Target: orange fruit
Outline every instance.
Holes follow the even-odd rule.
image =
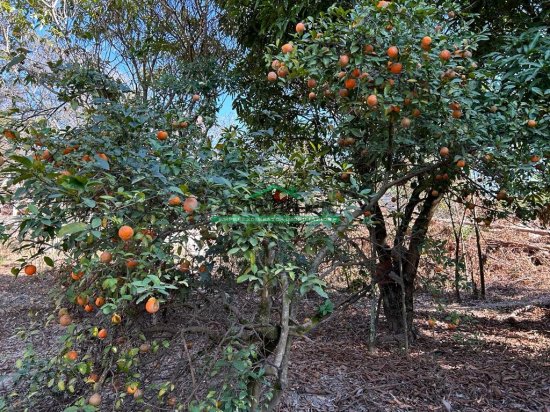
[[[282,53],[287,54],[292,52],[293,50],[293,45],[290,43],[286,43],[281,47]]]
[[[133,231],[132,227],[126,225],[119,228],[118,235],[123,241],[127,241],[131,239],[132,238],[134,234],[134,229]]]
[[[530,118],[527,122],[527,126],[531,128],[533,128],[537,126],[537,122],[535,120],[531,119]]]
[[[308,99],[311,100],[315,100],[317,96],[315,92],[310,92],[308,95]]]
[[[72,350],[66,353],[68,354],[65,355],[67,359],[72,360],[70,361],[75,361],[78,357],[78,353],[76,351]]]
[[[452,110],[460,110],[461,108],[460,104],[457,102],[452,102],[449,104],[449,108]]]
[[[181,200],[179,196],[173,196],[169,199],[168,204],[170,206],[178,206],[182,204]]]
[[[109,160],[108,156],[104,153],[98,153],[98,155],[97,153],[98,157],[106,161],[110,161]]]
[[[84,306],[84,310],[89,313],[90,312],[94,311],[93,310],[93,306],[89,304],[87,304]]]
[[[349,96],[349,92],[348,89],[342,88],[344,89],[340,89],[339,92],[338,91],[340,97],[344,98]]]
[[[376,8],[383,9],[388,7],[390,3],[389,1],[380,0],[377,4]]]
[[[446,50],[441,51],[439,55],[440,59],[444,61],[447,61],[451,59],[451,52],[449,50],[445,49]]]
[[[286,66],[282,66],[277,70],[277,74],[278,76],[283,78],[287,76],[289,72],[288,68]]]
[[[421,48],[425,50],[429,50],[430,47],[432,43],[432,41],[431,37],[427,36],[426,36],[422,38],[421,43]]]
[[[409,118],[405,117],[401,120],[401,126],[404,128],[409,128],[411,124],[411,120]]]
[[[279,69],[281,66],[281,64],[279,60],[273,60],[271,64],[272,69],[275,70]]]
[[[186,213],[190,214],[191,213],[198,207],[198,202],[196,198],[196,197],[191,196],[191,197],[186,198],[184,202],[183,207]]]
[[[102,297],[97,297],[95,300],[95,305],[99,308],[105,304],[105,299]]]
[[[403,67],[401,63],[393,63],[390,67],[390,69],[391,73],[396,74],[400,74],[402,70]]]
[[[447,157],[449,154],[449,149],[446,147],[442,147],[439,152],[442,157]]]
[[[102,329],[100,330],[99,331],[97,337],[102,340],[106,338],[108,334],[106,329]]]
[[[457,167],[461,168],[465,167],[466,163],[466,161],[462,159],[460,160],[458,160],[456,164],[457,166]]]
[[[463,115],[461,110],[453,110],[452,113],[452,117],[456,119],[458,119],[462,117],[462,115]]]
[[[205,264],[201,264],[198,270],[201,273],[205,273],[207,270],[207,268]]]
[[[162,130],[161,130],[157,132],[157,139],[163,141],[167,139],[168,137],[168,133],[166,131]]]
[[[398,57],[399,53],[399,51],[397,47],[396,46],[392,46],[387,49],[387,54],[389,57],[394,59]]]
[[[12,131],[7,129],[4,129],[3,134],[6,138],[12,140],[16,138],[16,134]]]
[[[344,67],[348,65],[349,63],[349,57],[346,55],[341,55],[338,62],[341,67]]]
[[[138,261],[133,259],[129,259],[126,261],[126,265],[128,269],[133,269],[137,267],[138,265]]]
[[[66,314],[63,314],[65,315],[60,316],[59,321],[60,325],[63,326],[67,326],[71,324],[72,323],[72,319],[70,315]]]
[[[367,104],[371,107],[372,107],[376,106],[378,102],[377,97],[376,95],[369,95],[367,99]]]
[[[157,312],[159,309],[159,303],[157,299],[153,297],[150,297],[147,301],[145,307],[145,308],[147,312],[152,314]]]
[[[110,252],[106,251],[105,251],[101,253],[100,257],[100,261],[107,264],[111,262],[112,260],[112,255]]]
[[[267,76],[267,80],[270,82],[274,82],[276,81],[278,77],[276,72],[272,71],[270,72],[269,72]]]
[[[76,303],[80,306],[83,306],[88,303],[88,298],[84,296],[80,295],[78,295],[76,299]]]
[[[80,271],[82,272],[71,272],[70,276],[73,280],[77,281],[81,279],[84,275],[84,272]]]
[[[181,122],[179,126],[182,128],[187,128],[189,125],[190,124],[186,121],[182,121],[184,122]]]
[[[346,89],[351,90],[355,88],[356,86],[356,80],[352,78],[348,79],[347,79],[344,84]]]
[[[27,265],[26,267],[25,265],[24,271],[26,275],[31,276],[35,274],[37,270],[36,266],[34,265]]]
[[[305,26],[304,23],[301,22],[296,25],[295,29],[298,34],[302,34],[305,30]]]
[[[188,260],[184,260],[180,263],[179,268],[179,270],[183,272],[185,272],[189,270],[191,264],[190,263]]]
[[[364,46],[363,51],[366,54],[372,54],[374,51],[374,47],[370,44]]]
[[[541,157],[537,155],[532,155],[530,159],[532,161],[530,162],[536,163],[540,161],[541,159]]]
[[[86,162],[89,162],[93,159],[87,154],[83,156],[82,159],[82,160]]]
[[[351,76],[355,78],[359,78],[361,74],[361,70],[358,68],[356,68],[352,70],[351,75]]]
[[[313,88],[317,86],[317,81],[315,79],[309,78],[311,79],[308,79],[307,83],[307,87],[309,88]]]
[[[420,117],[421,115],[421,111],[417,108],[416,108],[411,111],[413,112],[411,112],[414,117]]]
[[[126,390],[128,394],[132,395],[136,392],[138,388],[137,389],[137,384],[133,383],[128,385]]]
[[[200,95],[198,94],[194,94],[192,97],[192,101],[194,102],[198,102],[200,99]]]

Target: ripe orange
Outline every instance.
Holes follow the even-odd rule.
[[[119,228],[118,235],[123,241],[127,241],[131,239],[132,238],[134,234],[134,230],[129,226],[126,225]]]
[[[157,299],[153,297],[150,297],[147,301],[145,307],[145,308],[147,312],[152,314],[157,312],[159,309],[159,303]]]
[[[207,268],[205,264],[201,264],[198,270],[200,273],[204,273],[207,272]]]
[[[189,125],[190,124],[186,121],[182,122],[180,124],[181,129],[182,128],[187,128]]]
[[[338,62],[341,67],[344,67],[348,65],[349,63],[349,57],[346,55],[341,55]]]
[[[301,22],[297,24],[295,28],[296,32],[300,34],[303,34],[304,30],[305,32],[305,27],[304,23]]]
[[[170,206],[177,206],[181,205],[181,198],[178,196],[173,196],[169,199],[168,204]]]
[[[340,79],[341,79],[345,77],[346,76],[346,72],[342,71],[340,71],[337,76],[339,80]]]
[[[417,108],[416,108],[412,110],[411,114],[415,117],[420,117],[421,115],[421,111]]]
[[[138,261],[133,259],[129,259],[126,261],[126,265],[128,269],[133,269],[137,267],[138,265]]]
[[[532,161],[530,162],[536,163],[540,161],[541,159],[541,157],[537,155],[532,155],[530,159]]]
[[[397,47],[396,46],[392,46],[387,49],[387,54],[389,57],[394,59],[398,57],[399,53],[399,51]]]
[[[285,54],[289,53],[293,51],[293,45],[289,43],[285,44],[284,44],[281,49],[284,54]]]
[[[530,118],[527,122],[527,126],[531,128],[533,128],[537,126],[537,122],[535,120],[531,119]]]
[[[84,310],[89,313],[90,312],[94,311],[93,310],[93,306],[89,304],[87,304],[84,306]]]
[[[101,253],[100,258],[100,262],[108,264],[109,263],[112,261],[112,255],[110,252],[106,251],[105,251]]]
[[[80,271],[81,272],[71,272],[70,276],[73,280],[77,281],[81,279],[84,275],[84,272]]]
[[[452,113],[452,117],[456,119],[457,119],[461,118],[463,114],[461,110],[453,110]]]
[[[411,120],[409,118],[405,117],[401,120],[401,126],[404,128],[409,128],[411,124]]]
[[[194,102],[198,102],[200,99],[200,95],[198,94],[194,94],[192,97],[192,101]]]
[[[422,38],[421,43],[421,48],[424,50],[429,50],[430,47],[432,43],[432,41],[431,37],[427,36],[426,36]]]
[[[446,157],[448,156],[450,151],[449,150],[447,147],[442,147],[439,152],[442,157]]]
[[[102,329],[100,330],[99,331],[97,337],[102,340],[106,338],[108,334],[106,329]]]
[[[377,8],[382,9],[384,9],[388,7],[390,3],[389,1],[380,0],[377,4]]]
[[[374,47],[370,44],[364,46],[363,51],[366,54],[372,54],[374,51]]]
[[[400,74],[401,72],[403,67],[401,63],[393,63],[390,67],[390,71],[394,74]]]
[[[368,106],[373,107],[377,105],[378,103],[377,96],[375,95],[369,95],[367,99],[367,102]]]
[[[344,89],[340,89],[338,93],[339,93],[340,97],[344,98],[349,96],[349,92],[348,89],[342,88]]]
[[[197,197],[192,196],[187,198],[186,198],[184,202],[183,207],[186,213],[190,214],[191,213],[198,207],[198,202],[196,198]]]
[[[168,137],[168,133],[166,131],[162,130],[161,130],[157,132],[157,139],[163,141],[167,139]]]
[[[288,68],[286,66],[282,66],[277,70],[277,74],[278,76],[283,78],[287,76],[289,72]]]
[[[190,266],[191,263],[187,260],[183,260],[180,264],[179,266],[179,270],[183,272],[185,272],[189,270]]]
[[[309,78],[311,79],[308,79],[307,83],[307,87],[309,88],[313,88],[317,86],[317,81],[315,79]]]
[[[65,355],[67,359],[72,360],[70,361],[75,361],[78,357],[78,353],[76,351],[72,350],[66,353],[68,354]]]
[[[92,373],[88,376],[87,381],[89,383],[96,383],[99,379],[99,378],[98,374],[94,373]]]
[[[36,266],[34,265],[27,265],[26,267],[25,265],[24,271],[26,275],[31,276],[35,274],[37,270]]]
[[[447,61],[451,59],[451,52],[449,50],[445,49],[446,50],[441,51],[439,55],[440,59],[444,61]]]
[[[97,297],[95,300],[95,305],[99,308],[105,304],[105,299],[102,297]]]
[[[272,69],[275,70],[279,69],[281,66],[281,64],[279,60],[273,60],[271,64]]]
[[[466,164],[466,161],[462,159],[461,159],[457,161],[456,165],[460,168],[464,168]]]
[[[66,326],[70,325],[72,323],[72,319],[70,315],[66,314],[65,314],[61,316],[60,315],[59,321],[60,325],[65,327]]]
[[[76,299],[76,303],[80,306],[83,306],[88,303],[88,297],[80,295],[78,295]]]
[[[16,134],[13,131],[6,129],[3,131],[3,135],[8,139],[12,140],[16,138]]]
[[[351,76],[355,78],[359,78],[361,75],[361,70],[359,68],[355,68],[353,71],[352,69]]]
[[[315,92],[310,92],[308,95],[309,100],[315,100],[317,96]]]
[[[449,108],[452,110],[460,110],[461,108],[460,104],[457,102],[452,102],[449,104]]]
[[[267,80],[270,82],[274,82],[276,81],[278,77],[276,72],[272,71],[270,72],[269,72],[267,76]]]
[[[347,78],[344,84],[346,89],[351,90],[355,88],[356,86],[356,80],[352,78],[349,78],[348,80]]]

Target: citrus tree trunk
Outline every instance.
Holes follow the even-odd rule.
[[[421,252],[433,214],[441,196],[435,197],[430,194],[427,198],[421,199],[422,190],[415,188],[406,206],[403,218],[397,228],[393,246],[389,246],[386,240],[387,236],[385,221],[379,206],[375,206],[375,247],[377,252],[378,262],[375,274],[375,278],[379,285],[386,320],[391,331],[396,334],[406,334],[410,340],[415,338],[415,334],[413,322],[414,314],[414,288]],[[413,223],[413,211],[421,204],[420,211]],[[412,222],[410,238],[406,246],[405,236]],[[403,313],[403,304],[405,308],[405,317]]]

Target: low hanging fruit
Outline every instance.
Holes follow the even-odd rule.
[[[76,351],[72,350],[66,353],[68,354],[65,355],[68,360],[75,361],[78,357],[78,353]]]
[[[368,106],[373,107],[377,105],[378,104],[378,100],[376,95],[369,95],[367,99],[367,102]]]
[[[98,393],[93,393],[88,400],[88,404],[92,405],[92,406],[96,407],[100,406],[100,405],[102,401],[101,395]]]
[[[422,38],[421,43],[421,48],[424,50],[429,50],[432,43],[432,41],[431,37],[427,36],[426,36]]]
[[[276,72],[272,71],[270,72],[269,72],[267,76],[267,80],[270,82],[274,82],[278,80],[277,79],[278,77]]]
[[[186,199],[184,202],[183,207],[186,213],[190,214],[191,213],[198,207],[198,202],[196,198],[192,196],[187,198]]]
[[[166,131],[162,130],[157,132],[157,139],[163,141],[167,139],[168,137],[168,133]]]
[[[182,202],[180,197],[178,196],[172,196],[168,201],[168,205],[171,206],[177,206],[181,205]]]
[[[134,231],[132,227],[125,225],[119,228],[118,235],[123,241],[127,241],[131,239],[133,237],[134,233]]]
[[[145,305],[145,310],[149,313],[153,314],[157,312],[158,311],[160,306],[158,301],[156,298],[152,297],[150,297],[147,301]]]
[[[292,52],[293,50],[293,45],[290,43],[286,43],[281,47],[282,53],[287,54]]]
[[[349,63],[349,57],[346,55],[341,55],[338,62],[341,67],[344,67],[348,65]]]
[[[441,157],[445,157],[449,156],[449,154],[450,152],[448,147],[442,147],[439,152],[441,156]]]
[[[305,24],[301,22],[296,25],[295,29],[298,34],[303,34],[303,33],[305,30]]]
[[[461,159],[456,162],[457,167],[462,168],[464,168],[466,164],[466,161],[462,159]]]
[[[387,54],[390,58],[394,59],[398,57],[399,53],[399,51],[397,47],[396,46],[392,46],[387,49]]]
[[[97,297],[95,300],[95,304],[98,308],[102,307],[105,303],[105,299],[102,297]]]
[[[100,262],[107,264],[111,262],[112,260],[112,255],[110,252],[106,251],[105,251],[101,253],[100,258]]]
[[[35,265],[27,265],[26,267],[25,265],[24,271],[27,276],[31,276],[35,274],[37,270],[37,269]]]
[[[449,50],[445,49],[446,50],[441,51],[439,55],[439,58],[443,61],[449,61],[451,58],[451,53]]]

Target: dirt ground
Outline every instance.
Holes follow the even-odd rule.
[[[535,254],[516,246],[497,246],[492,250],[488,270],[487,300],[474,300],[466,291],[461,303],[452,303],[449,294],[436,297],[425,292],[419,294],[416,304],[419,338],[406,355],[399,343],[388,339],[381,319],[377,352],[368,351],[368,325],[369,299],[360,300],[345,311],[333,317],[309,336],[295,340],[291,357],[290,384],[280,407],[281,411],[537,411],[550,412],[550,284],[545,247],[550,244],[550,236],[515,235],[514,243],[541,245]],[[3,258],[0,275],[0,397],[9,395],[10,377],[16,360],[22,355],[27,343],[32,341],[37,352],[45,355],[55,350],[55,325],[41,326],[32,336],[18,337],[17,332],[43,324],[55,309],[50,292],[53,275],[45,273],[32,277],[15,278],[9,274],[10,264]],[[504,239],[496,230],[492,235],[486,234],[486,243],[494,246],[491,239]],[[448,328],[450,319],[461,319],[455,331]],[[436,320],[435,328],[429,328],[428,319]]]

